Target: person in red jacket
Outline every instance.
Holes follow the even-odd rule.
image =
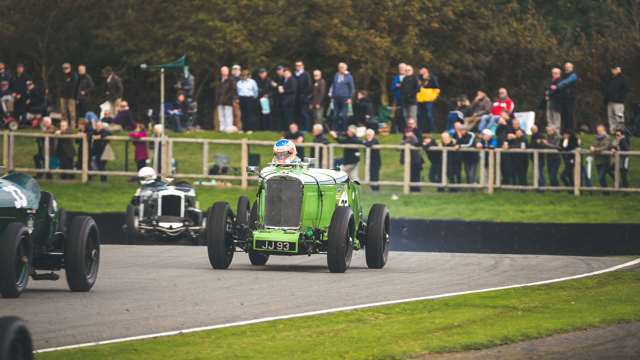
[[[492,105],[490,114],[486,115],[481,118],[479,126],[478,131],[481,132],[485,129],[493,130],[492,128],[496,125],[501,115],[505,112],[512,116],[515,106],[513,100],[509,97],[508,92],[506,88],[500,88],[498,91],[498,96],[495,100]]]
[[[139,170],[146,166],[146,162],[148,159],[148,153],[147,142],[141,140],[147,137],[145,125],[141,123],[137,123],[135,130],[129,133],[129,137],[133,140],[133,144],[135,149],[134,154],[134,158],[136,162],[137,166],[137,170]]]

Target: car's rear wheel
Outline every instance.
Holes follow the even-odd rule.
[[[252,251],[250,249],[249,254],[249,258],[252,265],[259,266],[264,266],[267,262],[269,258],[269,255]],[[254,202],[251,208],[249,220],[249,226],[251,230],[255,230],[257,225],[258,215],[257,202]]]
[[[388,208],[383,204],[374,204],[369,213],[367,224],[366,242],[365,249],[367,266],[370,268],[380,269],[384,267],[388,258],[390,240],[389,236],[390,232],[390,222]]]
[[[337,206],[332,217],[328,232],[328,238],[327,261],[330,272],[335,273],[344,273],[350,266],[353,250],[353,241],[352,237],[354,226],[353,214],[350,207],[342,206]]]
[[[4,317],[0,319],[0,359],[5,360],[33,360],[33,348],[31,335],[27,327],[25,322],[16,317]]]
[[[126,239],[128,244],[134,244],[140,237],[139,227],[139,223],[138,218],[136,212],[136,207],[132,204],[128,204],[126,213],[125,226],[126,226],[125,231]]]
[[[207,214],[206,233],[209,260],[211,265],[215,269],[227,269],[231,264],[235,250],[233,239],[234,221],[233,214],[227,202],[216,202],[209,210]]]
[[[10,223],[6,227],[0,240],[0,294],[6,298],[18,298],[27,287],[31,270],[32,260],[32,251],[30,237],[27,229],[22,223]]]
[[[66,276],[68,285],[72,292],[85,292],[90,290],[94,285],[97,279],[100,259],[100,238],[98,228],[93,218],[86,216],[78,216],[73,218],[68,236],[65,238],[64,255]]]

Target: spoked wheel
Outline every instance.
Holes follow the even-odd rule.
[[[390,242],[390,222],[388,208],[383,204],[374,204],[369,213],[367,224],[367,229],[365,250],[366,254],[366,263],[369,268],[380,269],[384,267],[387,262]]]
[[[27,228],[23,225],[19,223],[9,223],[5,229],[0,240],[0,294],[6,298],[18,298],[26,288],[28,284],[31,268],[31,243]]]
[[[231,264],[235,250],[235,246],[233,242],[234,221],[233,214],[227,202],[216,202],[209,210],[207,214],[206,232],[206,236],[209,260],[211,265],[214,269],[227,269]]]
[[[353,214],[350,207],[342,206],[337,206],[332,217],[328,232],[328,242],[327,261],[330,272],[335,273],[344,273],[349,267],[351,262],[353,250],[353,241],[352,237],[354,226]]]
[[[4,317],[0,319],[0,359],[23,360],[33,360],[33,348],[31,335],[24,321],[21,320],[15,317]]]
[[[269,255],[252,251],[250,249],[249,254],[249,258],[252,265],[257,266],[262,266],[266,264],[269,258]],[[249,221],[249,226],[252,231],[256,229],[258,215],[257,202],[254,201],[251,209]]]
[[[89,291],[94,285],[97,279],[100,259],[100,241],[98,228],[94,220],[88,216],[78,216],[73,218],[68,236],[65,239],[65,255],[64,253],[66,277],[69,287],[72,291],[81,292]]]

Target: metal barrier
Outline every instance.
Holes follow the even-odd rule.
[[[628,176],[627,164],[623,164],[623,157],[627,163],[632,156],[640,156],[640,151],[614,152],[601,152],[596,156],[610,156],[613,164],[613,186],[604,188],[589,186],[583,182],[592,171],[591,162],[585,167],[583,160],[595,155],[581,148],[571,152],[560,152],[548,149],[478,149],[474,148],[456,149],[449,147],[430,147],[429,151],[441,152],[441,167],[437,182],[425,181],[412,182],[411,151],[419,151],[422,158],[425,149],[407,144],[401,145],[380,144],[369,147],[362,145],[332,143],[327,145],[316,143],[303,143],[296,145],[306,149],[313,149],[315,157],[321,156],[320,168],[332,168],[336,160],[336,151],[347,149],[359,150],[361,164],[364,159],[363,177],[357,175],[363,185],[401,187],[405,195],[413,190],[428,187],[443,189],[468,189],[483,190],[492,195],[496,189],[534,191],[569,191],[578,196],[585,191],[640,192],[640,187],[623,187],[621,181],[623,174]],[[181,178],[213,179],[239,182],[241,188],[246,189],[250,183],[258,179],[247,172],[250,150],[262,147],[265,154],[270,154],[273,141],[247,140],[175,138],[171,137],[157,138],[152,137],[133,140],[126,136],[110,136],[106,139],[112,144],[124,142],[124,170],[111,170],[101,171],[90,168],[89,142],[84,134],[64,135],[24,132],[12,132],[4,131],[2,135],[2,161],[5,171],[17,171],[56,174],[80,174],[82,182],[88,182],[90,175],[122,176],[131,177],[136,175],[136,171],[128,171],[128,147],[133,142],[146,142],[152,145],[151,165],[163,175]],[[50,158],[52,139],[71,139],[82,142],[82,165],[80,169],[50,169]],[[372,150],[386,151],[403,155],[402,174],[400,179],[381,179],[373,182],[370,177]],[[543,185],[539,183],[542,160],[550,155],[558,155],[561,159],[561,165],[567,166],[569,157],[573,159],[572,169],[569,184],[556,186]],[[44,166],[40,168],[15,165],[16,138],[43,138]],[[233,149],[234,155],[239,154],[239,168],[235,167],[237,175],[209,174],[211,150],[224,146],[238,146],[237,152]],[[180,153],[175,151],[175,146],[201,146],[201,164],[186,171],[172,170],[172,159]],[[527,162],[526,177],[524,184],[506,183],[503,177],[505,160],[518,155],[524,156],[519,159]],[[456,170],[452,172],[450,160],[453,156],[459,157],[468,152],[478,153],[478,160],[470,181],[462,182],[463,161],[457,158]],[[563,168],[563,175],[567,175],[567,170]],[[465,168],[465,177],[470,177]]]

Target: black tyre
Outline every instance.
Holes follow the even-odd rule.
[[[64,253],[65,269],[68,286],[72,291],[81,292],[89,291],[94,285],[97,279],[100,259],[100,238],[98,228],[93,218],[86,216],[78,216],[73,218],[68,235],[65,239]]]
[[[267,262],[269,258],[268,254],[259,253],[251,251],[249,251],[249,258],[252,265],[259,266],[264,266]],[[258,213],[257,202],[254,202],[251,208],[249,222],[249,226],[252,231],[256,229]]]
[[[2,317],[0,320],[0,360],[33,360],[33,348],[31,335],[24,321],[16,317]]]
[[[209,259],[211,266],[215,269],[227,269],[231,264],[235,250],[233,242],[233,231],[234,223],[233,214],[227,202],[216,202],[209,210],[207,214],[206,230],[206,235]]]
[[[379,269],[383,268],[387,262],[390,242],[390,225],[389,212],[387,208],[384,204],[374,204],[369,213],[367,223],[366,243],[365,248],[367,266],[370,268]]]
[[[138,220],[136,214],[136,209],[134,205],[128,204],[126,213],[125,224],[126,225],[125,230],[126,239],[128,244],[134,244],[140,237],[140,233],[138,229]]]
[[[32,260],[32,249],[31,242],[27,228],[22,223],[10,223],[6,227],[0,239],[0,294],[5,298],[17,298],[27,287],[31,270]]]
[[[249,226],[250,220],[250,204],[248,198],[244,196],[240,196],[237,203],[236,224],[240,225]]]
[[[335,273],[344,273],[350,266],[353,250],[353,243],[352,236],[354,227],[353,214],[350,207],[342,206],[337,206],[332,217],[328,232],[328,242],[327,261],[330,272]]]
[[[58,211],[58,216],[56,228],[56,233],[66,234],[67,232],[68,218],[66,211],[64,209],[60,208]]]

